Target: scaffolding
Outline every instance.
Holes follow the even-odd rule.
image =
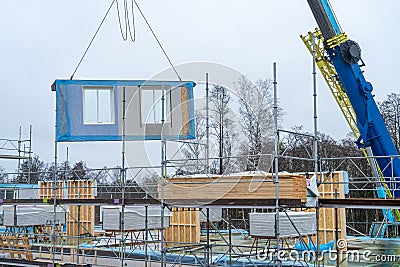
[[[287,266],[328,266],[326,260],[320,257],[326,249],[336,249],[337,266],[342,266],[340,261],[347,262],[336,245],[327,241],[343,239],[347,230],[367,236],[372,222],[364,222],[364,229],[350,219],[345,224],[344,208],[369,209],[372,198],[376,209],[400,206],[400,201],[394,199],[376,200],[372,185],[377,181],[362,168],[366,158],[317,158],[316,95],[314,83],[314,134],[310,135],[277,128],[277,95],[276,66],[274,65],[275,154],[249,155],[210,158],[207,151],[206,158],[184,159],[166,158],[167,139],[161,141],[161,162],[160,166],[140,167],[125,167],[125,138],[122,139],[122,166],[117,168],[87,169],[84,174],[74,172],[68,168],[60,169],[55,168],[44,176],[53,178],[39,184],[39,199],[4,199],[1,204],[16,205],[46,205],[54,207],[54,218],[43,224],[30,227],[13,227],[7,235],[26,238],[24,252],[37,262],[49,262],[54,265],[61,262],[78,265],[89,264],[96,266],[165,266],[185,265],[190,266]],[[285,134],[301,135],[312,140],[312,146],[306,147],[309,157],[303,158],[286,155],[284,151],[280,151],[280,138]],[[273,230],[264,235],[250,236],[249,213],[267,213],[273,216]],[[291,215],[295,211],[312,211],[315,216],[315,232],[305,233]],[[320,185],[322,196],[311,206],[307,205],[306,184],[313,173]],[[100,228],[102,207],[111,207],[117,212],[115,228]],[[313,251],[316,255],[311,259],[304,258],[288,261],[277,257],[278,253],[288,253],[303,250]],[[130,207],[142,207],[143,226],[132,230],[129,224]],[[304,166],[303,173],[287,175],[277,167],[287,161],[287,166],[295,165]],[[227,161],[225,172],[219,175],[210,174],[209,163]],[[160,209],[159,226],[152,228],[150,210],[156,207]],[[333,176],[345,165],[352,179],[337,179]],[[65,225],[55,217],[59,209],[65,211],[67,219]],[[55,141],[54,166],[58,166],[57,141]],[[258,162],[256,169],[243,173],[248,165]],[[347,198],[354,192],[371,198]],[[223,195],[212,195],[214,189],[226,190]],[[283,227],[291,227],[292,235],[284,235]],[[192,176],[187,173],[194,169],[202,169]],[[194,193],[181,193],[191,187]],[[180,194],[173,193],[177,187]],[[291,182],[285,182],[288,175]],[[345,186],[350,189],[346,194]],[[11,250],[18,251],[19,247]]]
[[[22,138],[22,126],[19,129],[18,139],[14,139],[0,138],[0,159],[13,159],[18,160],[18,167],[17,171],[20,172],[21,160],[26,160],[30,161],[32,154],[32,125],[30,125],[28,138]],[[30,172],[30,170],[27,171]]]

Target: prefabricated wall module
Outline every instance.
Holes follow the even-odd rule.
[[[193,89],[196,84],[190,81],[144,81],[132,80],[128,81],[108,80],[56,80],[52,86],[52,90],[56,92],[57,113],[56,118],[58,142],[84,141],[121,141],[124,134],[125,140],[158,140],[162,138],[166,140],[195,139],[194,104]],[[121,115],[125,109],[125,116]]]

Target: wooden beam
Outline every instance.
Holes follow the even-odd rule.
[[[319,203],[320,207],[333,208],[346,208],[373,209],[377,209],[388,208],[386,209],[400,208],[400,199],[387,199],[365,198],[357,198],[335,199],[328,199],[320,198]]]

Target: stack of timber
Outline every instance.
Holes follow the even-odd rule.
[[[71,236],[75,237],[90,234],[88,235],[94,236],[95,210],[94,206],[90,206],[86,205],[83,206],[79,205],[70,205],[69,208],[69,215],[67,218],[67,236]],[[67,185],[68,199],[95,199],[95,180],[68,180]]]
[[[164,187],[159,182],[159,195],[162,195],[160,190],[164,190],[164,199],[202,199],[206,200],[225,199],[276,199],[275,186],[275,175],[268,173],[250,173],[248,172],[222,176],[218,175],[206,176],[207,175],[179,176],[166,179]],[[287,173],[279,173],[279,199],[296,199],[306,202],[306,181],[305,176],[297,174]]]
[[[170,226],[165,229],[165,233],[164,237],[166,242],[166,246],[170,247],[190,245],[191,244],[195,244],[200,242],[200,210],[196,208],[173,208],[172,213],[170,219]]]

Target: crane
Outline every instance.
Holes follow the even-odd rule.
[[[359,45],[355,41],[348,39],[347,35],[343,32],[339,24],[328,0],[307,0],[311,10],[320,30],[301,37],[311,53],[316,46],[316,58],[317,64],[341,109],[352,131],[357,137],[357,145],[364,151],[366,155],[376,157],[373,159],[369,159],[372,167],[376,166],[377,172],[382,174],[381,179],[382,187],[378,188],[378,197],[382,198],[389,197],[400,198],[400,161],[399,154],[392,140],[372,94],[373,88],[372,84],[365,79],[361,68],[365,66],[364,62],[361,57],[361,50]],[[396,217],[399,221],[400,215],[396,210]],[[316,43],[315,47],[311,44],[312,40]]]

